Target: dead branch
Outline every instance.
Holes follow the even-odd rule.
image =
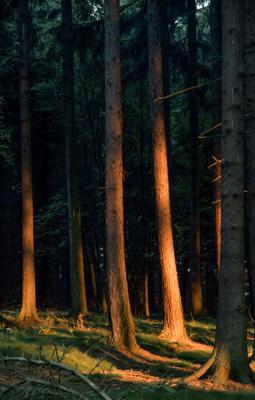
[[[70,367],[63,365],[51,360],[41,359],[38,360],[34,359],[30,359],[23,357],[1,357],[0,360],[4,361],[5,362],[17,362],[26,363],[39,366],[50,366],[60,370],[63,370],[67,372],[76,377],[86,384],[101,397],[105,400],[113,400],[93,382],[87,377],[86,376]]]
[[[159,102],[176,96],[177,95],[187,93],[194,90],[208,85],[216,82],[222,80],[222,77],[221,77],[214,80],[208,82],[202,83],[197,85],[182,89],[165,96],[159,97],[154,100],[154,102]]]
[[[204,136],[211,132],[222,126],[222,122],[221,122],[217,124],[211,128],[205,131],[198,136],[198,139],[209,138],[206,136]]]
[[[45,380],[33,378],[27,378],[23,380],[22,380],[11,386],[6,389],[3,393],[3,395],[7,394],[8,393],[12,390],[24,384],[33,385],[37,385],[46,387],[64,392],[70,394],[74,395],[77,398],[83,400],[88,400],[88,397],[86,397],[80,393],[63,385],[52,382],[47,381]]]

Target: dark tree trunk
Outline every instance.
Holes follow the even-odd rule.
[[[245,246],[244,201],[244,33],[243,29],[244,21],[244,3],[239,0],[223,0],[222,5],[223,29],[223,57],[222,86],[223,106],[222,113],[223,117],[222,136],[222,219],[221,266],[219,276],[219,293],[216,341],[213,356],[195,375],[200,378],[211,366],[214,370],[214,382],[218,384],[225,384],[230,378],[245,383],[251,383],[251,371],[249,367],[247,351],[247,314],[245,298]]]
[[[124,229],[123,196],[123,159],[122,148],[123,122],[121,98],[121,75],[120,52],[120,40],[119,21],[120,17],[119,4],[119,0],[105,0],[105,93],[106,115],[106,254],[107,272],[109,291],[109,310],[112,333],[112,342],[115,347],[120,350],[126,349],[133,351],[137,349],[137,345],[135,335],[135,327],[131,311],[127,282],[125,256]]]
[[[148,35],[149,57],[149,75],[151,111],[153,154],[155,189],[156,207],[158,227],[158,238],[159,254],[162,272],[163,300],[164,321],[163,330],[161,335],[172,341],[183,341],[187,339],[184,320],[182,304],[176,267],[171,217],[170,196],[167,154],[166,132],[164,106],[162,102],[154,101],[159,97],[163,96],[162,54],[160,34],[160,0],[148,0]]]
[[[144,117],[144,86],[143,82],[140,82],[139,90],[140,98],[140,157],[140,185],[139,208],[139,212],[142,218],[141,236],[142,240],[141,251],[141,262],[143,266],[143,271],[142,304],[142,311],[146,318],[150,317],[149,290],[149,272],[148,257],[146,258],[143,254],[148,253],[149,249],[149,228],[147,219],[147,215],[148,211],[146,206],[145,191],[144,166],[144,148],[145,140]]]
[[[220,134],[222,129],[218,128],[214,131],[215,138],[214,136],[212,163],[214,169],[213,188],[214,221],[214,233],[215,255],[215,260],[218,273],[220,268],[221,229],[221,136]],[[210,13],[211,45],[212,53],[212,80],[218,79],[221,75],[222,67],[222,25],[221,0],[211,0]],[[213,105],[212,116],[213,126],[216,126],[221,123],[222,119],[221,100],[221,96],[222,90],[221,85],[221,81],[214,83],[213,90]]]
[[[216,363],[215,378],[217,382],[223,383],[231,376],[243,382],[250,382],[247,352],[247,337],[245,293],[245,270],[244,266],[245,256],[244,225],[244,137],[244,113],[243,106],[244,102],[243,79],[244,66],[243,53],[244,47],[243,38],[244,34],[243,29],[243,3],[239,0],[223,0],[223,71],[222,75],[223,81],[223,117],[222,140],[222,231],[221,264],[219,284],[219,295],[216,346]]]
[[[246,174],[247,196],[247,235],[248,233],[247,248],[248,252],[247,256],[250,275],[251,288],[253,311],[253,320],[255,316],[255,245],[254,247],[255,239],[255,157],[254,159],[255,151],[255,2],[252,0],[245,0],[245,83],[245,124],[246,158]]]
[[[200,241],[200,188],[199,165],[199,142],[198,138],[199,132],[199,118],[198,103],[196,93],[191,91],[189,95],[189,118],[190,140],[191,178],[191,201],[190,206],[191,228],[191,257],[190,262],[192,274],[191,296],[192,310],[194,315],[197,316],[202,313],[203,307],[202,298],[201,269],[200,250],[201,246]],[[197,39],[196,16],[196,0],[187,0],[187,13],[188,24],[187,28],[188,48],[188,86],[193,86],[197,85]]]
[[[32,171],[31,148],[31,127],[30,114],[29,93],[30,89],[29,76],[29,41],[31,22],[31,17],[27,0],[20,0],[19,5],[19,24],[18,28],[19,32],[20,50],[19,80],[20,98],[20,120],[21,142],[21,164],[22,186],[22,238],[23,260],[23,273],[22,296],[22,307],[17,320],[27,322],[37,321],[38,319],[36,308],[36,294],[35,273],[34,250],[34,227],[33,204]]]
[[[78,169],[75,130],[75,115],[74,92],[73,50],[73,35],[72,12],[72,5],[71,0],[62,0],[62,29],[63,51],[63,95],[64,117],[64,129],[66,149],[66,174],[67,186],[68,208],[69,241],[70,277],[71,305],[71,313],[75,316],[88,313],[87,307],[86,296],[83,253],[81,230],[81,219],[79,189],[79,173]]]

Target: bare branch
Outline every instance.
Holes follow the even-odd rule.
[[[26,363],[39,366],[47,366],[47,365],[55,368],[58,369],[66,371],[72,375],[75,376],[85,383],[89,386],[101,397],[105,400],[113,400],[93,382],[86,376],[70,367],[63,365],[51,360],[41,359],[38,360],[34,359],[30,359],[23,357],[1,357],[0,360],[4,361],[5,362],[17,362]]]
[[[63,385],[54,383],[55,382],[50,382],[45,380],[33,378],[27,378],[13,385],[4,391],[4,395],[6,394],[15,388],[24,384],[33,385],[38,385],[47,387],[52,389],[59,390],[66,393],[74,395],[77,398],[83,400],[88,400],[88,397],[85,396],[78,392]]]
[[[222,80],[222,77],[220,77],[216,79],[211,81],[200,84],[194,86],[179,90],[168,95],[156,98],[154,101],[155,102],[159,102],[176,96],[177,95],[187,93],[196,89],[209,85],[218,81]]]

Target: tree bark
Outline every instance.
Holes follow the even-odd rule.
[[[119,23],[120,17],[119,0],[105,0],[105,96],[106,118],[106,253],[107,273],[109,292],[109,308],[112,338],[113,345],[119,350],[127,349],[134,352],[137,348],[135,333],[135,327],[131,311],[127,282],[125,256],[124,227],[123,198],[123,159],[122,148],[123,122],[121,98],[121,76],[120,53],[120,36]]]
[[[245,293],[245,270],[244,266],[245,256],[244,225],[244,108],[244,81],[243,77],[244,71],[244,61],[243,56],[244,44],[243,19],[244,15],[243,11],[244,5],[240,0],[223,0],[223,71],[222,75],[223,81],[223,112],[222,143],[222,243],[221,254],[221,264],[219,286],[219,295],[216,346],[217,351],[215,377],[216,383],[224,383],[231,376],[244,382],[250,382],[247,352],[247,337]]]
[[[198,104],[196,94],[191,91],[189,95],[189,118],[190,140],[191,183],[190,215],[191,221],[191,256],[190,260],[192,277],[191,296],[192,310],[195,317],[201,314],[203,310],[201,275],[201,268],[200,251],[201,247],[200,238],[200,188],[199,165],[199,142],[198,138],[199,132],[199,118]],[[188,24],[187,28],[188,48],[188,86],[193,86],[197,85],[197,39],[196,16],[196,0],[187,0],[187,16]]]
[[[23,263],[22,303],[21,311],[18,316],[18,320],[24,322],[31,322],[39,320],[36,308],[36,291],[35,272],[34,249],[34,227],[33,204],[32,171],[31,148],[31,128],[29,95],[30,90],[29,75],[29,40],[31,21],[31,17],[27,0],[20,0],[19,5],[19,21],[18,25],[20,46],[19,91],[20,89],[20,120],[21,142],[21,164],[22,186],[22,243],[23,255],[22,259]]]
[[[213,192],[214,218],[214,234],[215,256],[216,268],[219,273],[220,267],[220,259],[221,237],[221,162],[221,142],[220,127],[214,131],[215,137],[214,137],[212,162],[214,165]],[[211,50],[212,48],[212,68],[213,72],[212,76],[212,80],[217,79],[221,76],[222,66],[222,25],[221,0],[212,0],[210,8]],[[222,88],[221,87],[221,81],[214,83],[213,90],[213,103],[212,116],[213,126],[215,126],[222,121],[221,99]]]
[[[223,0],[222,5],[223,27],[223,60],[222,83],[223,108],[222,145],[222,224],[221,265],[219,277],[219,293],[216,341],[213,358],[207,364],[214,369],[214,382],[218,384],[225,384],[231,378],[244,383],[251,383],[251,371],[248,364],[247,345],[247,316],[245,300],[245,256],[244,201],[244,73],[244,34],[243,30],[244,14],[244,4],[239,0]],[[206,365],[201,370],[205,373]]]
[[[247,256],[250,275],[251,290],[253,309],[253,319],[255,315],[255,249],[254,245],[255,239],[255,161],[254,157],[255,151],[255,4],[253,0],[245,0],[245,21],[244,25],[245,29],[245,127],[246,161],[246,174],[247,196],[247,213],[246,215],[248,240],[247,241],[247,248],[248,252]]]
[[[193,375],[198,378],[204,375],[209,369],[213,369],[213,381],[217,384],[225,384],[230,378],[243,383],[252,383],[252,372],[249,366],[247,350],[247,314],[245,298],[245,245],[244,200],[244,87],[244,2],[237,0],[222,0],[223,31],[223,57],[222,80],[222,93],[223,103],[222,114],[223,118],[222,135],[222,220],[221,265],[219,277],[219,297],[215,348],[212,356],[203,367]]]
[[[168,0],[163,0],[160,7],[160,27],[162,55],[162,64],[163,86],[163,92],[166,96],[170,91],[170,42],[169,15],[170,5]],[[170,99],[165,99],[163,104],[164,104],[165,127],[166,131],[167,154],[168,158],[168,162],[169,170],[172,170],[171,145],[171,139],[170,132],[171,134],[170,123]],[[173,177],[170,177],[169,173],[170,180],[169,184],[170,186],[170,190],[172,190],[173,184]],[[172,203],[172,197],[170,198]]]
[[[66,152],[66,177],[67,187],[68,209],[69,239],[70,280],[71,302],[71,313],[75,316],[82,314],[86,315],[88,313],[86,297],[83,252],[81,229],[81,216],[80,207],[78,169],[76,145],[75,128],[75,114],[74,91],[73,41],[72,4],[71,0],[62,0],[62,29],[63,51],[63,96],[64,118],[64,128]]]
[[[148,0],[148,35],[149,57],[149,85],[151,108],[152,137],[153,147],[154,174],[155,188],[156,207],[158,227],[158,240],[159,254],[162,272],[163,300],[164,321],[162,335],[172,341],[183,341],[187,339],[184,320],[182,304],[176,267],[171,216],[170,197],[168,168],[167,153],[166,132],[164,106],[162,102],[154,102],[159,97],[163,95],[162,54],[160,32],[160,4],[159,0]]]

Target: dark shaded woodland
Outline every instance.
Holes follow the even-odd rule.
[[[82,333],[97,329],[107,329],[106,350],[156,360],[152,348],[146,347],[141,331],[150,334],[150,322],[161,321],[152,334],[157,336],[158,343],[168,343],[172,352],[174,343],[177,349],[197,352],[207,345],[208,355],[184,373],[184,381],[237,390],[254,390],[253,349],[254,334],[255,264],[254,242],[255,228],[255,6],[254,0],[104,0],[60,0],[0,0],[0,304],[2,325],[18,332],[31,329],[48,335],[49,321]],[[196,322],[216,324],[215,342],[192,338],[190,325]],[[53,366],[41,356],[41,365]],[[168,354],[157,352],[158,357],[174,357]],[[55,349],[58,365],[62,361]],[[171,378],[181,378],[173,372]],[[125,398],[133,398],[130,391]],[[14,358],[21,355],[11,352]]]

